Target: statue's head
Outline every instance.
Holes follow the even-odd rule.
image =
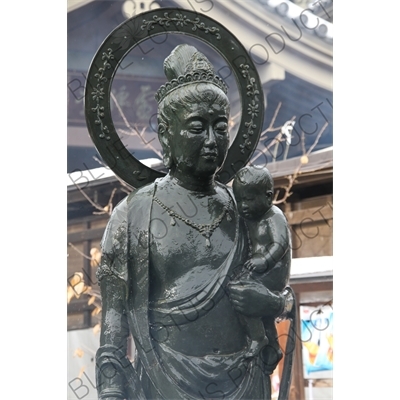
[[[241,215],[246,219],[258,219],[264,215],[272,206],[273,194],[274,188],[273,179],[269,171],[266,167],[246,166],[239,171],[235,176],[232,187],[238,205],[238,209]]]
[[[164,163],[169,170],[176,170],[199,177],[208,177],[214,174],[222,165],[228,152],[229,143],[228,122],[230,109],[226,85],[214,72],[212,65],[205,56],[192,46],[180,45],[174,49],[164,63],[164,71],[169,81],[158,90],[156,97],[159,104],[158,115],[158,134],[164,153]]]

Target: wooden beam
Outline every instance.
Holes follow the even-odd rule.
[[[85,230],[78,232],[71,233],[67,235],[67,242],[70,243],[77,243],[88,240],[97,240],[103,236],[105,229],[106,228],[98,228],[94,229],[91,229]]]
[[[92,312],[96,306],[92,305],[88,305],[88,298],[84,298],[86,299],[81,299],[74,301],[71,303],[67,305],[67,312],[68,314],[72,314],[81,313],[85,311],[89,311]]]
[[[290,282],[290,285],[296,293],[312,292],[319,291],[332,291],[333,289],[333,282],[332,280],[328,281],[321,281],[319,282],[312,279],[310,282],[304,282],[300,283]]]
[[[328,183],[333,181],[333,172],[332,168],[327,170],[323,170],[307,173],[302,174],[297,177],[292,187],[296,189],[302,186],[314,184]],[[285,177],[280,177],[274,178],[274,185],[276,189],[285,187],[287,185],[288,181],[287,177],[283,176]]]
[[[91,222],[95,221],[95,222],[104,220],[106,223],[109,219],[111,217],[107,214],[95,215],[97,214],[91,214],[89,215],[83,216],[79,218],[73,219],[69,219],[67,224],[68,226],[86,223],[87,222]]]
[[[332,203],[327,202],[324,206],[314,207],[308,209],[295,211],[289,211],[285,212],[286,217],[288,221],[289,225],[296,225],[304,223],[309,223],[323,221],[332,227],[332,222],[330,222],[333,218],[333,208]]]

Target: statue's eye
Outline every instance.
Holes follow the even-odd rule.
[[[216,124],[214,128],[217,133],[222,134],[226,134],[228,131],[228,124],[226,122],[222,122],[222,121]]]
[[[189,132],[195,134],[204,132],[203,131],[203,124],[199,121],[193,121],[189,124],[188,128]]]

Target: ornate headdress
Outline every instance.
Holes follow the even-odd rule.
[[[157,102],[160,103],[167,95],[175,90],[191,84],[204,83],[209,83],[213,84],[222,90],[227,95],[227,87],[221,78],[215,75],[214,68],[205,55],[199,52],[195,47],[187,45],[178,45],[164,61],[164,72],[169,82],[159,88],[155,95]]]

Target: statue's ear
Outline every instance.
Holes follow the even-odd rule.
[[[158,126],[158,135],[163,151],[163,162],[165,166],[169,169],[171,168],[172,164],[171,154],[169,142],[169,133],[168,128],[165,123],[160,122]]]

